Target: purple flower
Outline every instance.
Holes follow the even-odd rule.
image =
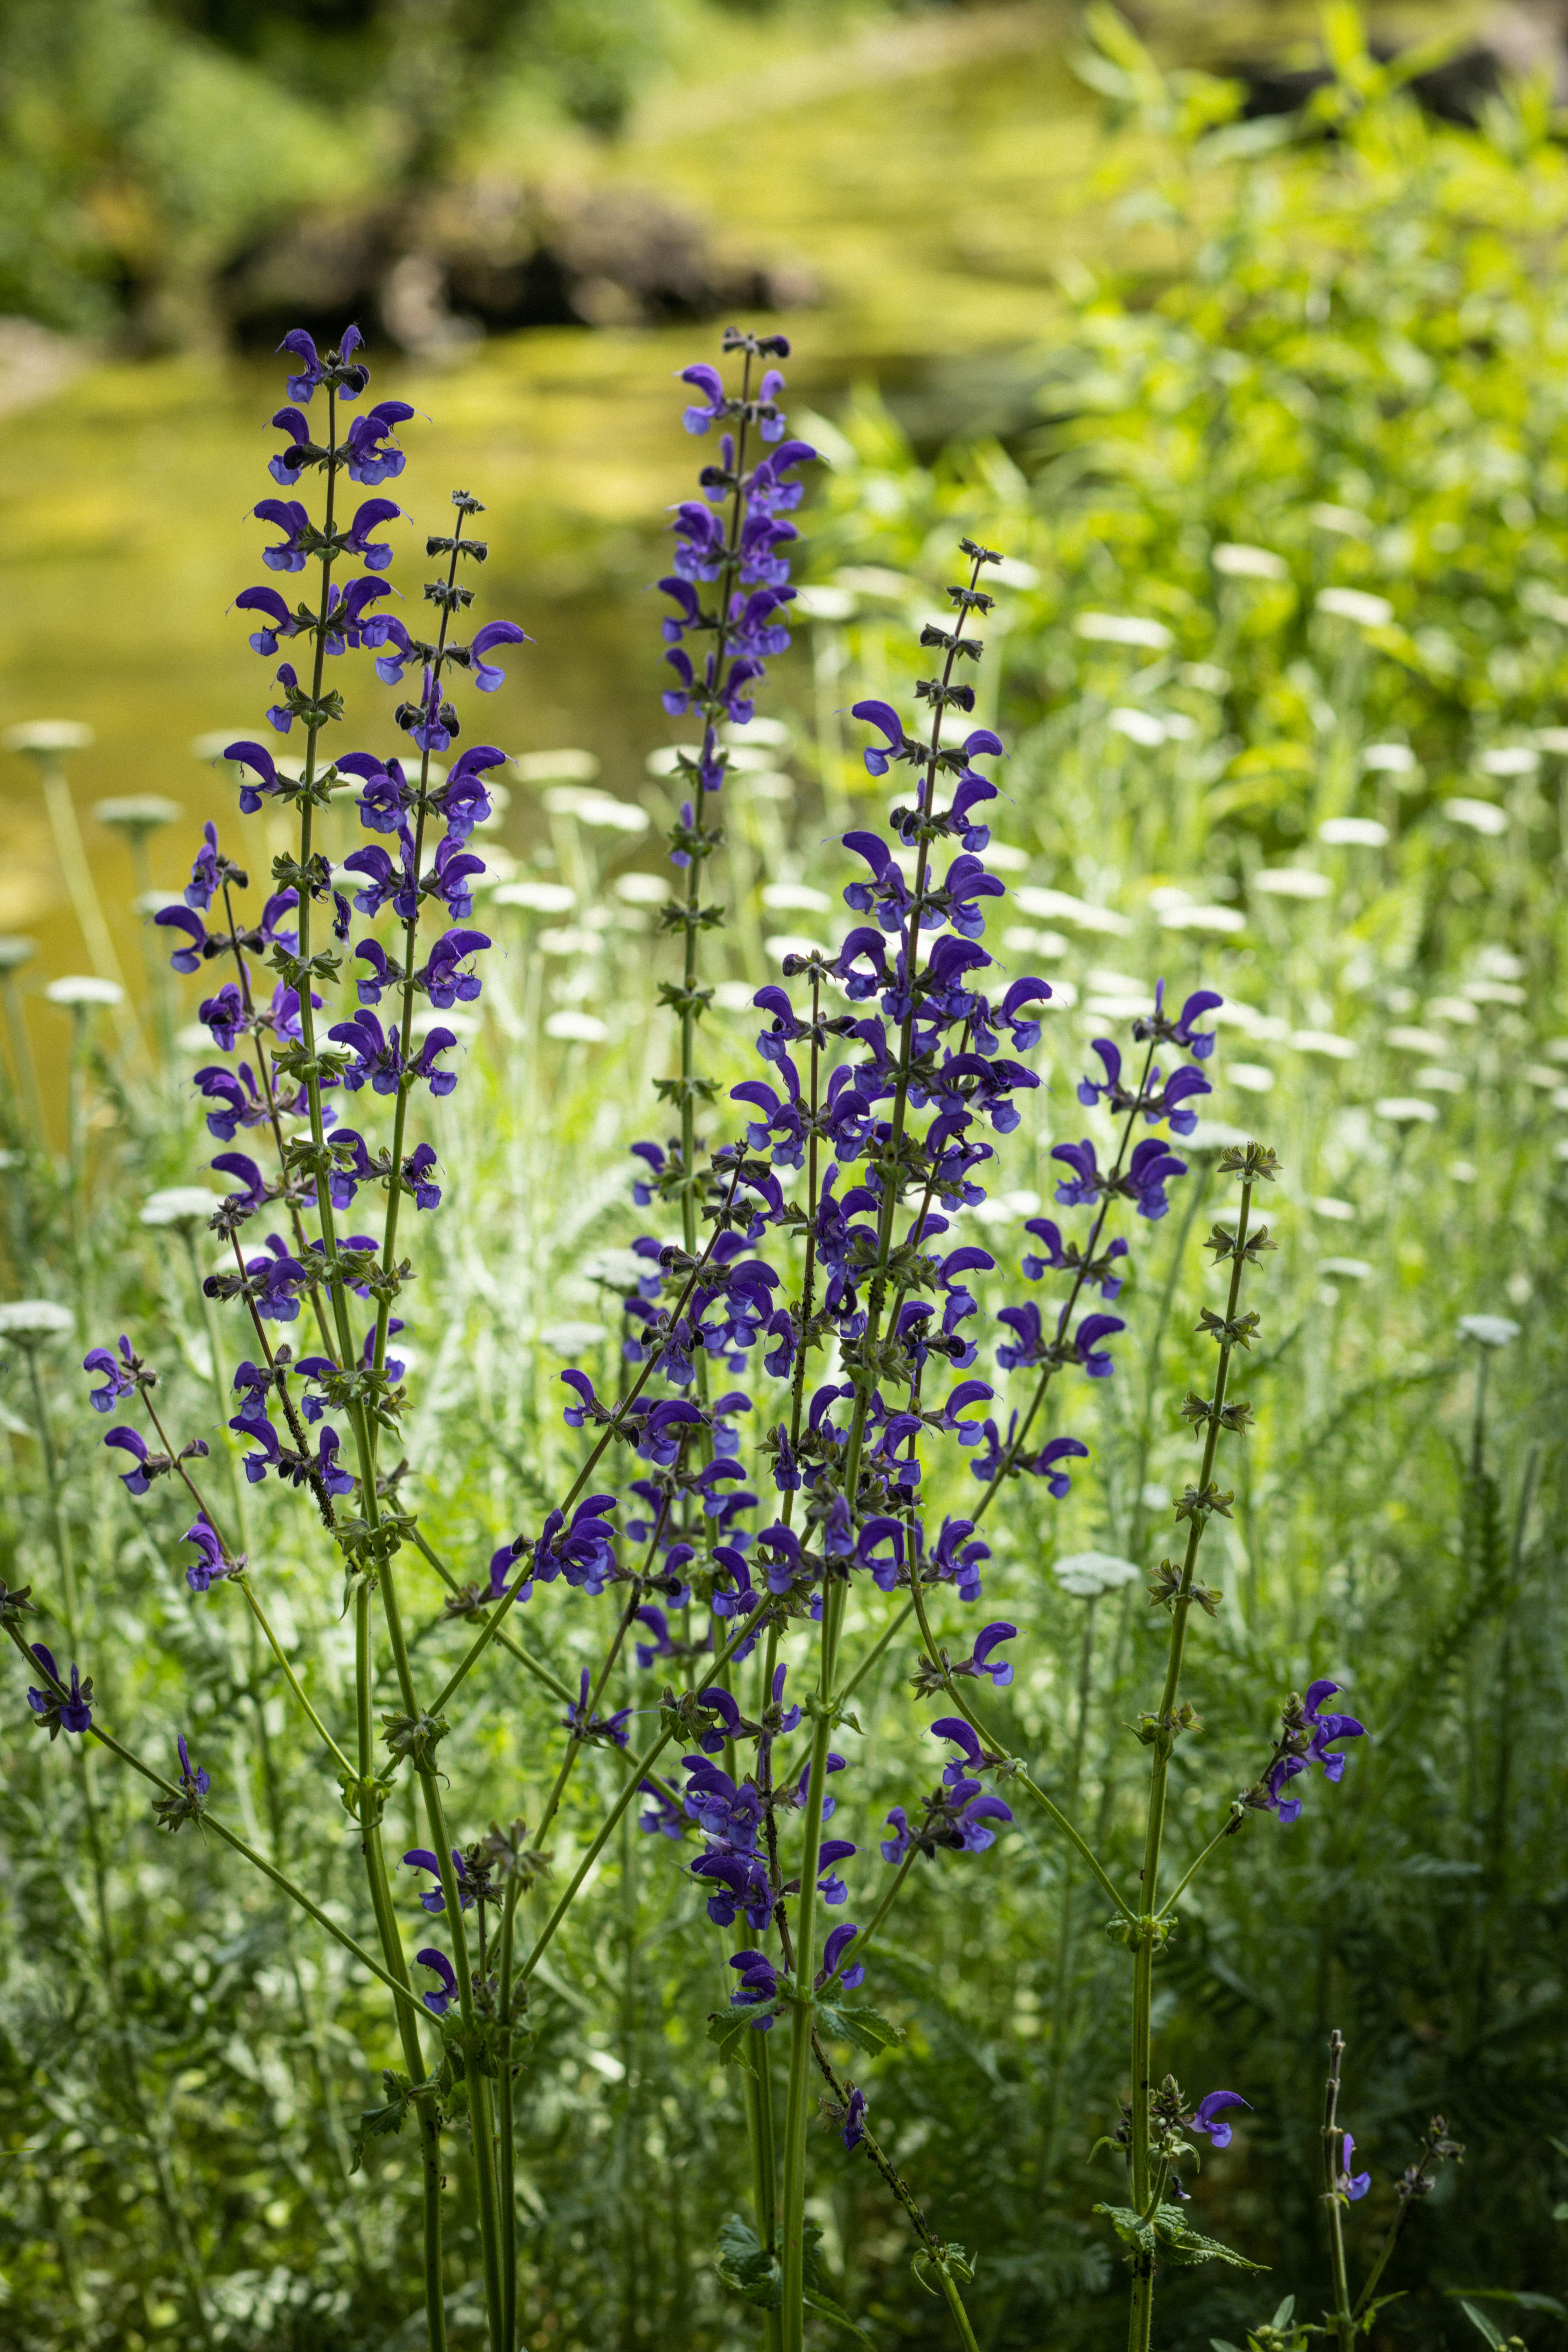
[[[1212,991],[1198,991],[1187,996],[1179,1017],[1173,1022],[1163,1013],[1163,979],[1156,983],[1154,1014],[1133,1023],[1132,1035],[1139,1042],[1156,1040],[1174,1045],[1201,1061],[1212,1054],[1215,1041],[1215,1032],[1197,1033],[1195,1024],[1205,1012],[1218,1008],[1225,1001],[1221,995]]]
[[[397,425],[412,418],[416,412],[405,402],[384,401],[353,420],[342,447],[350,479],[366,487],[374,487],[402,473],[406,457],[392,438]]]
[[[1231,2107],[1240,2107],[1251,2112],[1249,2103],[1232,2092],[1221,2090],[1210,2094],[1199,2102],[1189,2121],[1190,2129],[1209,2138],[1214,2148],[1222,2149],[1229,2145],[1233,2137],[1233,2126],[1221,2118],[1221,2110]]]
[[[422,1997],[426,2006],[437,2017],[442,2017],[458,1995],[458,1979],[451,1964],[439,1950],[428,1947],[416,1952],[416,1962],[432,1971],[439,1979],[439,1990],[424,1992]]]
[[[860,1932],[855,1924],[845,1922],[835,1927],[826,1937],[823,1952],[823,1965],[816,1979],[816,1987],[821,1988],[834,1973],[842,1956]],[[866,1969],[861,1964],[855,1963],[846,1969],[839,1981],[844,1990],[853,1990],[865,1980]]]
[[[434,1852],[425,1849],[416,1849],[404,1853],[403,1864],[431,1873],[436,1882],[432,1889],[421,1892],[418,1898],[421,1907],[433,1916],[441,1914],[447,1908],[446,1896],[441,1884],[439,1861]],[[454,1848],[451,1857],[458,1885],[459,1907],[465,1911],[472,1906],[474,1897],[465,1884],[467,1874],[461,1854]]]
[[[186,1580],[192,1591],[205,1592],[216,1581],[235,1573],[243,1562],[229,1560],[214,1528],[204,1512],[194,1525],[185,1531],[181,1540],[197,1548],[198,1559],[185,1568]]]
[[[504,681],[504,673],[499,665],[487,663],[484,657],[497,646],[530,644],[533,642],[520,626],[509,621],[498,620],[485,625],[476,634],[467,651],[477,686],[481,692],[495,692]]]
[[[954,1675],[987,1675],[996,1689],[1009,1685],[1014,1677],[1014,1667],[1011,1662],[1004,1660],[989,1664],[992,1654],[1000,1644],[1016,1637],[1017,1628],[1005,1622],[997,1622],[986,1626],[977,1637],[970,1658],[952,1666],[952,1671]]]
[[[1342,2134],[1341,2155],[1341,2169],[1337,2185],[1342,2195],[1351,2201],[1357,2201],[1369,2192],[1372,2179],[1370,2169],[1352,2174],[1351,2169],[1355,2144],[1353,2137],[1348,2130]]]
[[[740,1986],[731,1996],[731,2005],[737,2008],[763,2010],[764,2013],[752,2016],[749,2021],[754,2030],[770,2031],[774,2021],[772,2005],[778,1998],[779,1981],[775,1971],[763,1954],[754,1949],[747,1949],[731,1956],[729,1966],[739,1972]]]
[[[181,1765],[181,1781],[187,1793],[205,1800],[211,1788],[211,1776],[204,1768],[191,1767],[185,1737],[182,1734],[177,1736],[176,1743]]]
[[[481,983],[470,964],[465,965],[465,959],[492,945],[489,936],[477,930],[456,929],[445,932],[433,945],[426,967],[416,976],[417,983],[426,989],[434,1006],[447,1010],[458,1001],[472,1002],[481,994]]]
[[[108,1431],[103,1441],[105,1446],[125,1451],[133,1457],[133,1468],[130,1473],[118,1474],[130,1493],[139,1496],[147,1493],[151,1475],[157,1475],[156,1469],[148,1469],[149,1463],[158,1464],[159,1457],[151,1455],[145,1441],[136,1430],[126,1425],[121,1425]]]
[[[361,502],[343,541],[345,551],[353,553],[373,572],[384,571],[393,560],[393,550],[389,541],[373,541],[371,534],[381,523],[400,518],[402,511],[393,501],[382,498]]]
[[[50,1651],[42,1643],[31,1644],[31,1654],[54,1683],[67,1690],[67,1696],[58,1698],[51,1693],[30,1686],[27,1693],[28,1705],[48,1733],[52,1743],[61,1729],[78,1737],[85,1733],[91,1724],[92,1684],[90,1678],[82,1683],[76,1663],[70,1664],[68,1686]]]
[[[851,2150],[865,2138],[865,2121],[868,2106],[866,2096],[859,2088],[852,2085],[845,2110],[841,2137],[846,2150]]]
[[[95,1411],[106,1413],[120,1398],[136,1393],[139,1384],[135,1375],[139,1364],[127,1337],[122,1334],[118,1342],[121,1362],[107,1348],[95,1348],[83,1360],[83,1370],[104,1374],[105,1385],[89,1392],[89,1400]]]

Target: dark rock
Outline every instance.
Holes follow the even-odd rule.
[[[632,184],[540,189],[490,183],[437,193],[414,205],[307,214],[229,268],[220,287],[220,307],[232,332],[244,345],[271,348],[289,327],[299,325],[329,341],[352,318],[371,339],[426,354],[450,351],[485,332],[536,326],[631,324],[709,318],[728,310],[804,307],[819,299],[812,276],[801,267],[770,265],[717,249],[704,223],[655,191]]]

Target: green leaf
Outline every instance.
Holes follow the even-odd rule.
[[[806,2307],[820,2314],[868,2344],[873,2341],[869,2335],[857,2323],[829,2296],[806,2288],[802,2298]]]
[[[1494,2352],[1501,2352],[1505,2340],[1491,2319],[1468,2300],[1459,2297],[1459,2306]]]
[[[1118,2234],[1125,2242],[1137,2247],[1140,2251],[1151,2253],[1155,2251],[1155,2234],[1152,2224],[1144,2222],[1135,2210],[1100,2202],[1091,2210],[1110,2219]]]
[[[754,2063],[751,2036],[753,2030],[749,2011],[737,2013],[716,2012],[710,2015],[706,2028],[707,2039],[717,2047],[722,2063],[752,2067]]]
[[[1283,2330],[1290,2322],[1294,2315],[1295,2298],[1293,2294],[1283,2298],[1275,2310],[1270,2324],[1275,2329]]]
[[[1178,2268],[1195,2267],[1213,2260],[1230,2267],[1258,2273],[1268,2267],[1251,2262],[1226,2246],[1189,2228],[1179,2208],[1163,2204],[1152,2217],[1152,2232],[1158,2239],[1163,2259]]]
[[[1500,2301],[1524,2309],[1543,2311],[1560,2318],[1568,2318],[1568,2307],[1553,2297],[1535,2292],[1503,2289],[1479,2289],[1471,2288],[1447,2290],[1451,2297],[1471,2299],[1478,2302]]]
[[[817,2002],[816,2012],[823,2031],[847,2041],[873,2057],[903,2038],[903,2031],[868,2005],[845,2005],[832,2000]]]
[[[739,2216],[732,2216],[721,2226],[718,2236],[721,2257],[714,2268],[721,2282],[748,2303],[765,2310],[778,2310],[782,2304],[782,2271],[774,2252],[763,2248],[750,2226]]]

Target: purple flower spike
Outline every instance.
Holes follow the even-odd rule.
[[[819,1988],[832,1976],[844,1952],[858,1935],[859,1929],[852,1923],[845,1922],[835,1927],[826,1937],[823,1952],[823,1965],[815,1981]],[[845,1990],[852,1990],[864,1982],[866,1971],[863,1966],[855,1962],[844,1973],[838,1981]]]
[[[1233,2126],[1221,2117],[1221,2110],[1231,2107],[1241,2107],[1251,2113],[1250,2105],[1238,2095],[1222,2090],[1209,2094],[1199,2103],[1190,2120],[1189,2128],[1208,2137],[1215,2147],[1222,2149],[1229,2145],[1233,2137]]]

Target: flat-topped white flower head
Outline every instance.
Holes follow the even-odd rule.
[[[74,1318],[69,1310],[50,1300],[26,1299],[0,1304],[0,1337],[13,1339],[25,1345],[36,1345],[52,1338],[64,1336],[74,1328]]]
[[[62,976],[47,985],[44,993],[49,1002],[68,1008],[117,1005],[123,1001],[124,991],[117,982],[95,975],[72,974]]]

